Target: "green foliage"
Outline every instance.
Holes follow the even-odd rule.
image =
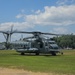
[[[4,67],[13,68],[23,69],[31,71],[35,71],[46,72],[61,73],[66,73],[67,75],[67,73],[71,75],[74,74],[75,75],[75,50],[72,50],[64,51],[64,55],[50,56],[52,55],[42,55],[38,56],[32,55],[25,55],[23,56],[19,54],[13,50],[5,50],[7,51],[4,50],[2,51],[0,51],[0,67]]]
[[[75,46],[75,35],[62,35],[64,36],[56,37],[53,38],[57,43],[60,47],[65,48],[70,47],[68,48],[73,48],[74,50]]]

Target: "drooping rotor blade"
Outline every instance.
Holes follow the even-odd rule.
[[[32,32],[28,32],[22,31],[15,31],[12,33],[23,33],[28,34],[32,34]]]
[[[0,33],[8,34],[12,32],[10,31],[0,31]]]
[[[59,36],[68,35],[66,34],[61,34],[49,33],[42,33],[40,34],[51,35]]]
[[[52,35],[61,36],[66,34],[59,34],[49,33],[45,33],[37,31],[29,32],[23,31],[19,31],[15,30],[13,31],[11,27],[11,31],[0,31],[0,33],[8,34],[19,33],[31,34],[36,35],[44,34],[45,35]]]
[[[32,32],[20,31],[16,31],[13,33],[21,33],[32,34],[44,34],[40,32],[35,31],[37,32],[34,31]]]
[[[36,37],[33,36],[31,37],[27,37],[24,39],[31,39]]]
[[[0,31],[0,33],[9,34],[5,31]]]
[[[51,35],[58,35],[60,34],[48,33],[42,33],[40,34]]]
[[[9,43],[11,40],[11,35],[15,32],[13,30],[13,26],[11,26],[11,30],[9,31],[0,31],[1,34],[2,32],[6,40],[6,43]]]

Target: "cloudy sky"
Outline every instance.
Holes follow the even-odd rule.
[[[30,31],[39,31],[44,32],[59,33],[63,34],[67,33],[65,34],[71,33],[75,33],[75,0],[0,0],[0,31],[5,31],[10,30],[11,26],[14,25],[14,30]],[[12,40],[13,39],[15,40],[20,38],[21,36],[21,34],[13,34],[12,36]],[[3,37],[2,33],[0,33],[0,42],[5,41],[4,36]],[[27,35],[23,34],[24,37]]]

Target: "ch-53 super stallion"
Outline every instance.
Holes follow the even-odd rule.
[[[36,31],[30,32],[22,31],[18,31],[14,30],[14,32],[11,27],[11,31],[0,31],[0,33],[3,33],[6,40],[6,49],[7,47],[7,50],[9,45],[18,52],[20,52],[22,56],[23,55],[26,53],[36,53],[34,54],[39,55],[41,53],[47,54],[45,53],[50,54],[52,54],[54,56],[58,53],[59,53],[63,54],[61,50],[58,45],[57,45],[55,41],[49,40],[51,39],[46,36],[47,35],[56,35],[56,36],[60,34],[46,33]],[[15,41],[11,42],[11,35],[15,33],[20,33],[27,34],[31,34],[34,36],[24,38],[24,40],[17,41],[13,42]]]

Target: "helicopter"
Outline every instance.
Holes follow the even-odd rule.
[[[56,36],[60,34],[46,33],[45,33],[37,31],[30,32],[22,31],[18,31],[14,30],[13,32],[13,28],[12,26],[11,31],[0,31],[0,33],[3,33],[5,37],[6,41],[6,48],[7,50],[10,46],[16,50],[16,51],[21,53],[21,55],[24,55],[26,53],[35,53],[37,55],[41,54],[39,53],[44,53],[44,54],[48,53],[53,55],[54,56],[57,54],[55,53],[59,53],[63,54],[60,49],[58,45],[57,45],[55,41],[49,40],[51,39],[43,35],[56,35]],[[25,38],[24,39],[24,40],[17,41],[11,42],[11,35],[15,33],[19,33],[28,34],[32,34],[33,36]]]

